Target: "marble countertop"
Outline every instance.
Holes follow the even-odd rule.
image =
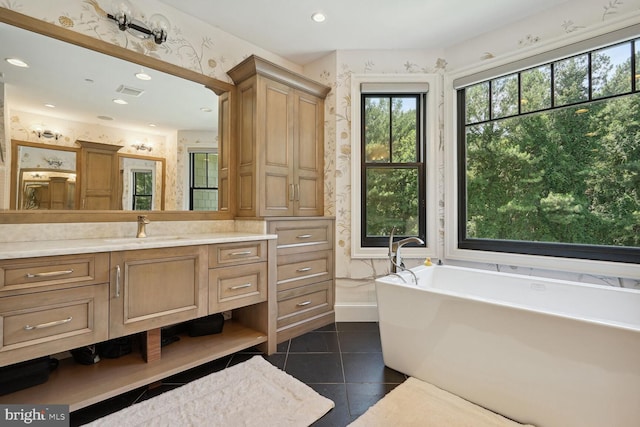
[[[240,242],[277,239],[277,235],[271,234],[260,234],[236,232],[219,232],[221,233],[172,235],[160,236],[149,236],[144,238],[126,237],[79,239],[71,239],[16,242],[0,242],[0,260],[33,257],[89,253],[158,248],[224,243]]]

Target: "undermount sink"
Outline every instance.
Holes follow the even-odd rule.
[[[137,243],[141,244],[147,241],[170,241],[177,240],[185,238],[181,236],[148,236],[142,238],[132,237],[110,238],[102,239],[106,242],[111,243]]]

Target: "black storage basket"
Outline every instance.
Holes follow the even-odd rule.
[[[27,388],[44,383],[48,381],[50,372],[56,369],[58,365],[58,360],[49,356],[45,356],[31,360],[18,363],[0,368],[0,395],[4,395]]]

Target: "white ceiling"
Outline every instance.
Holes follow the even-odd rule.
[[[162,2],[260,47],[275,53],[295,63],[303,65],[321,57],[334,50],[401,49],[421,49],[444,48],[463,42],[481,34],[566,2],[567,0],[159,0]],[[322,23],[314,23],[310,16],[317,11],[323,11],[328,19]]]

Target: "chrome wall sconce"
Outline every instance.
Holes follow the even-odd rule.
[[[35,134],[40,138],[52,139],[53,138],[57,141],[62,135],[58,132],[54,132],[50,130],[36,130],[32,132]]]
[[[167,32],[169,28],[170,24],[167,18],[160,14],[155,14],[150,17],[148,25],[138,20],[133,18],[133,8],[131,4],[128,0],[114,0],[112,6],[113,14],[107,14],[108,19],[115,21],[121,31],[127,31],[131,34],[139,38],[144,39],[153,38],[156,44],[160,44],[166,41],[167,37]]]
[[[153,147],[144,143],[135,143],[137,144],[132,144],[132,148],[133,147],[138,151],[147,151],[151,152],[153,148]]]

